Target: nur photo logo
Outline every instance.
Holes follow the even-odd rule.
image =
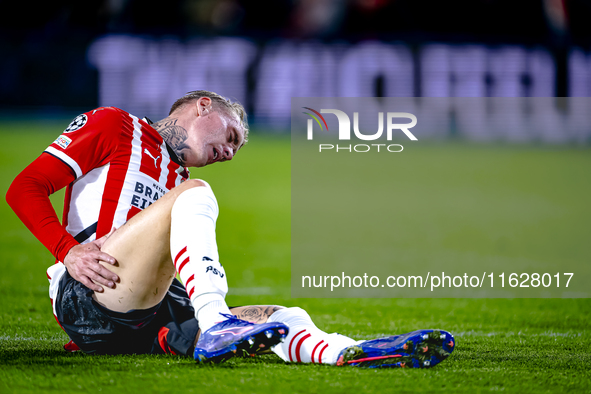
[[[412,141],[418,140],[413,133],[409,130],[417,124],[417,119],[414,114],[405,112],[387,112],[384,117],[384,112],[378,112],[378,130],[372,134],[361,133],[359,125],[359,112],[353,112],[353,128],[354,138],[364,141],[374,141],[380,139],[384,133],[384,123],[386,123],[386,140],[390,142],[395,131],[401,131]],[[338,137],[339,141],[350,141],[352,138],[350,117],[343,111],[336,109],[321,109],[318,111],[309,107],[301,107],[311,112],[302,112],[312,118],[307,120],[307,140],[314,140],[314,121],[319,126],[321,131],[329,131],[328,125],[325,118],[322,114],[332,114],[336,116],[338,123]],[[403,151],[403,146],[399,144],[375,144],[351,144],[347,145],[331,144],[319,144],[319,151],[328,150],[342,151],[363,153],[372,150],[395,153]],[[399,119],[411,120],[405,123],[398,123]]]

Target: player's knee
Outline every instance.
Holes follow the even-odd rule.
[[[199,179],[189,179],[177,186],[175,188],[176,193],[180,193],[182,194],[184,192],[192,189],[199,188],[203,189],[204,188],[209,190],[207,191],[212,191],[211,187],[206,181]]]
[[[207,182],[197,179],[192,179],[186,181],[177,187],[179,192],[176,196],[172,209],[173,216],[178,215],[183,216],[191,212],[204,215],[209,216],[215,221],[217,218],[219,210],[216,198],[211,188]]]
[[[179,185],[175,187],[170,191],[175,193],[172,194],[177,194],[182,193],[185,191],[196,188],[201,188],[205,187],[207,189],[212,190],[210,185],[205,181],[201,179],[190,179],[183,182]]]
[[[208,183],[202,180],[198,179],[190,179],[181,184],[182,187],[186,189],[197,187],[209,187]]]

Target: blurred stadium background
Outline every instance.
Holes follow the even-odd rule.
[[[591,97],[591,3],[585,0],[453,0],[444,2],[433,0],[289,0],[263,1],[235,0],[172,0],[164,3],[153,0],[94,0],[82,2],[63,1],[55,3],[2,2],[0,8],[6,17],[0,29],[0,116],[7,117],[69,115],[101,105],[118,106],[140,116],[163,117],[171,102],[189,89],[208,89],[244,102],[255,125],[274,130],[289,130],[290,97]],[[549,109],[556,123],[572,118],[581,124],[587,123],[587,109],[551,103]],[[580,127],[556,131],[557,137],[547,139],[553,142],[588,142],[591,132]],[[512,139],[506,132],[500,139]],[[450,132],[442,127],[440,133]]]

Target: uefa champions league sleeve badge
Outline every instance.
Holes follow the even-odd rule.
[[[75,118],[74,119],[64,131],[64,133],[68,133],[73,132],[80,129],[81,128],[87,123],[88,118],[86,114],[82,114],[80,115],[79,115]]]

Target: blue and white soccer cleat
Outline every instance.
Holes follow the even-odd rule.
[[[214,362],[220,362],[237,355],[241,356],[248,355],[254,356],[256,353],[268,350],[273,346],[284,341],[289,332],[288,326],[282,323],[275,322],[271,323],[257,324],[242,320],[233,315],[221,314],[228,319],[215,325],[201,334],[195,348],[194,355],[195,360],[199,363]]]
[[[455,341],[451,333],[441,330],[419,330],[410,333],[366,341],[356,345],[350,346],[341,351],[337,360],[337,366],[347,365],[371,368],[401,367],[406,368],[428,368],[436,365],[447,358],[455,348]]]

